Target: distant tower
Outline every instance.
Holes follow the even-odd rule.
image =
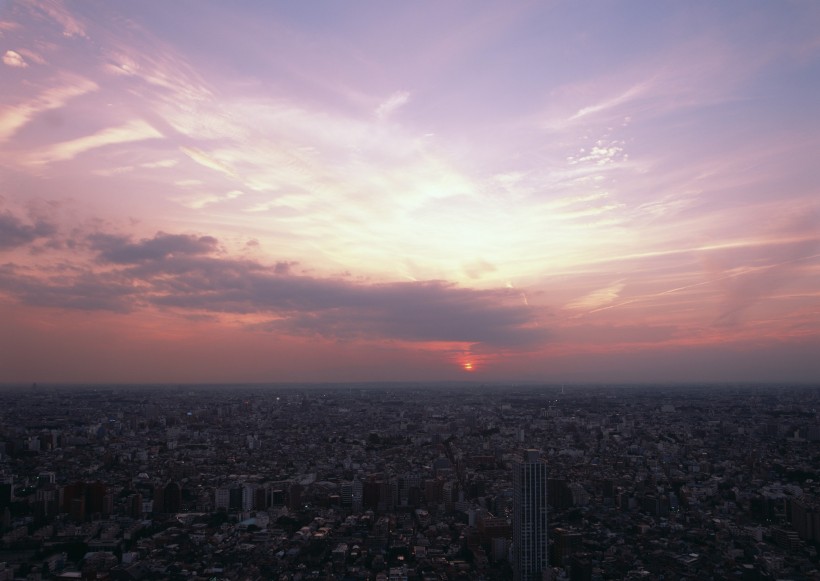
[[[513,464],[513,539],[514,559],[513,568],[515,581],[541,581],[548,567],[547,518],[547,465],[540,459],[538,450],[526,450],[524,458]]]

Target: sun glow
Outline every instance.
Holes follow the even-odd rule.
[[[472,362],[464,362],[462,365],[464,370],[469,372],[474,370],[474,367]]]

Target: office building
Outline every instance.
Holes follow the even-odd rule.
[[[548,564],[547,521],[547,468],[537,450],[527,450],[523,458],[513,464],[513,543],[514,559],[513,566],[515,581],[542,581],[547,570]]]

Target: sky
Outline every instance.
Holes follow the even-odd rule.
[[[0,0],[0,382],[333,382],[434,380],[573,382],[814,382],[820,373],[820,2],[806,1],[525,1],[371,2]]]

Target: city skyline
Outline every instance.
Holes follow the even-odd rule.
[[[187,2],[89,3],[38,0],[0,5],[0,382],[283,382],[436,381],[650,382],[817,381],[820,370],[820,231],[818,227],[820,119],[820,6],[813,3],[594,3],[311,4]]]

